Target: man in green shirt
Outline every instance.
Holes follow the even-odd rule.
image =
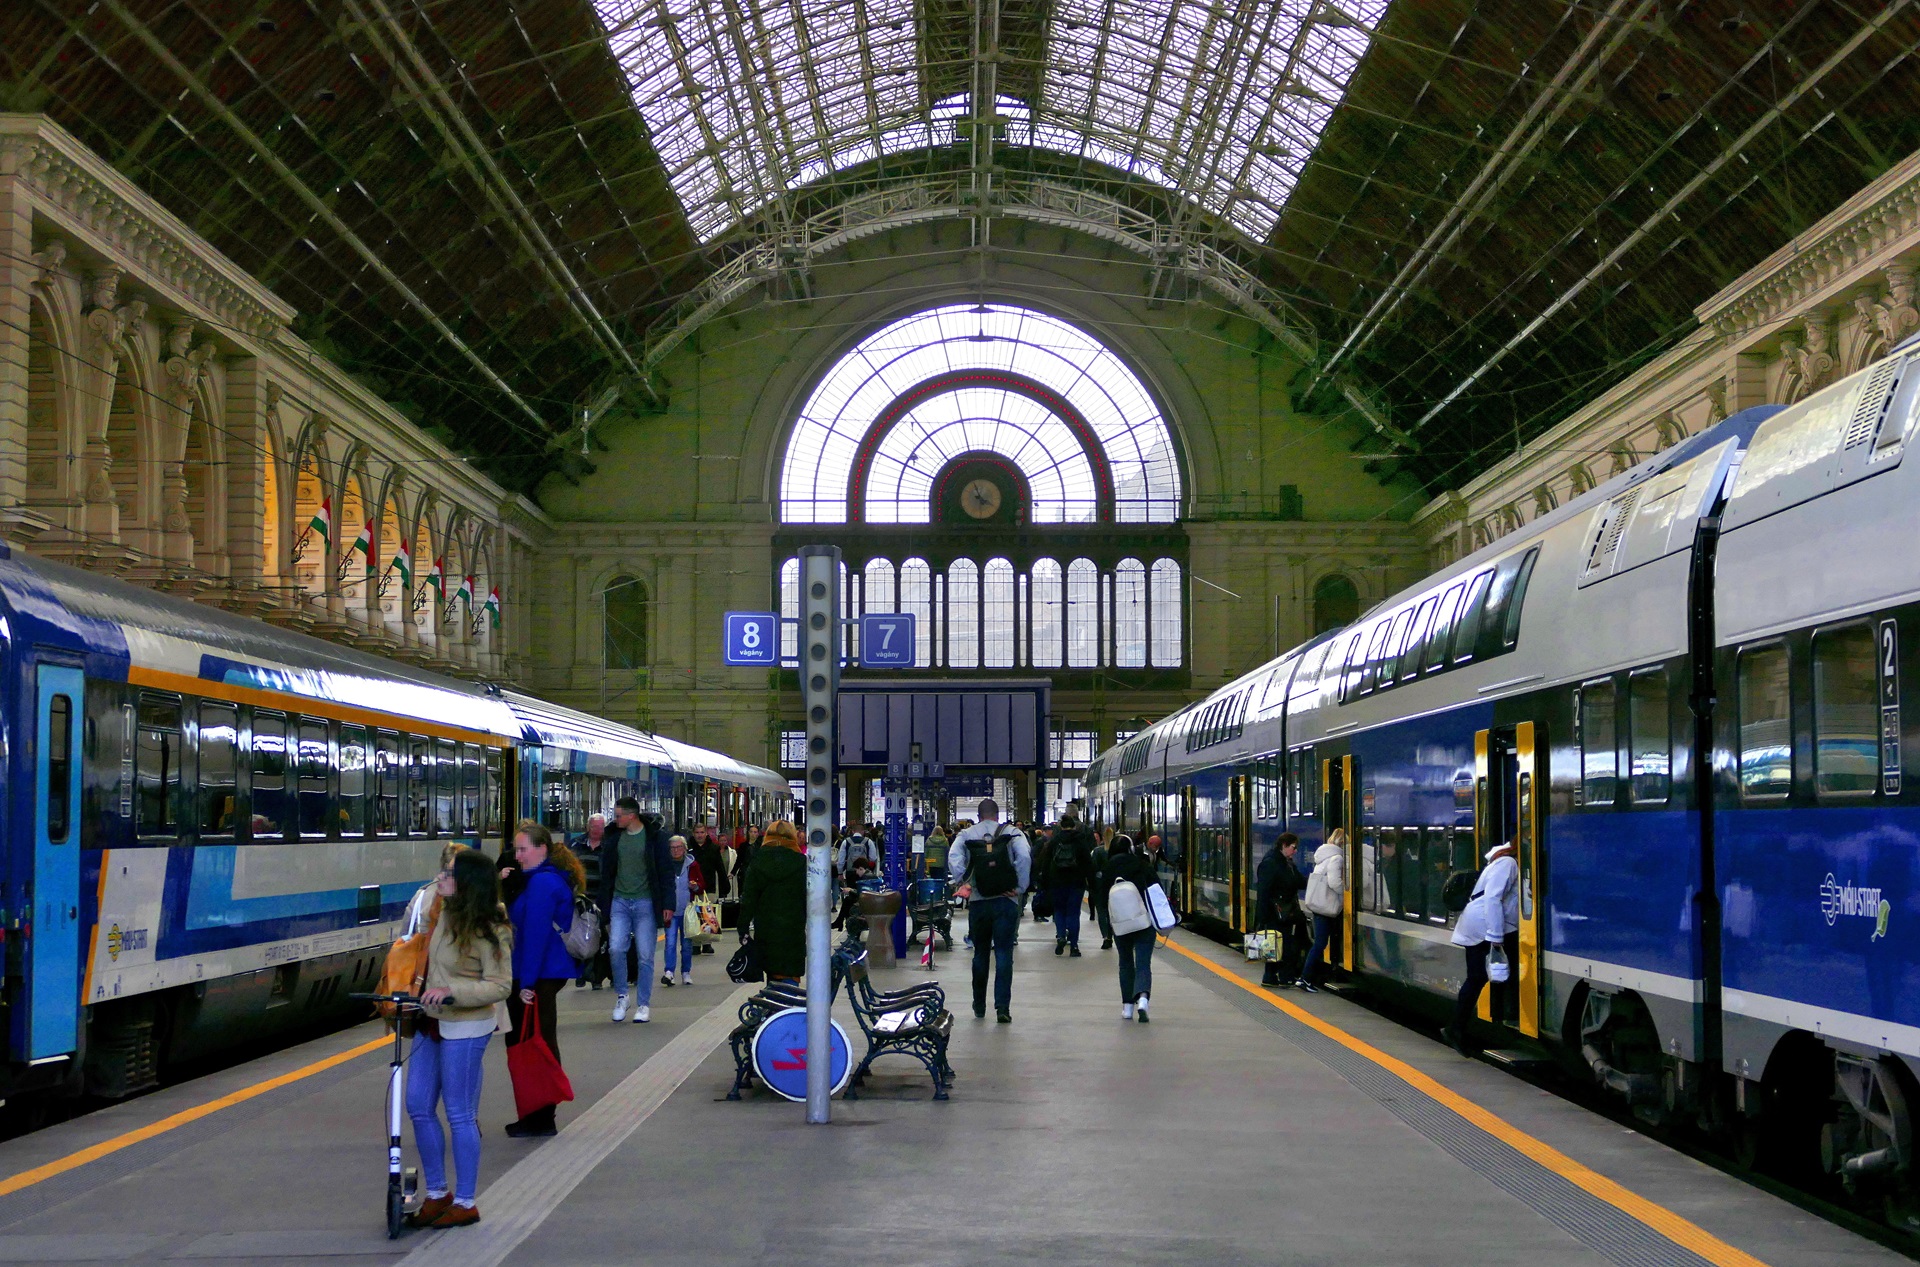
[[[662,908],[660,882],[667,871],[655,855],[660,832],[640,819],[637,799],[625,796],[616,803],[616,826],[606,832],[601,880],[601,904],[606,908],[616,999],[611,1018],[616,1022],[628,1019],[628,946],[633,946],[637,955],[637,978],[632,982],[634,1004],[631,1019],[638,1024],[649,1021],[659,912]]]

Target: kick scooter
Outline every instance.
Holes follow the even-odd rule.
[[[388,1148],[388,1178],[386,1196],[386,1220],[389,1239],[397,1239],[404,1228],[408,1203],[417,1191],[417,1172],[413,1167],[404,1167],[403,1128],[405,1117],[405,1080],[402,1014],[419,1006],[416,996],[402,993],[386,994],[354,993],[349,998],[394,1006],[394,1041],[388,1081],[387,1112],[389,1133]]]

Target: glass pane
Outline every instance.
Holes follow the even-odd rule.
[[[783,663],[791,665],[797,662],[798,621],[800,608],[799,579],[800,561],[796,558],[789,558],[782,565],[780,574],[781,654]]]
[[[485,754],[482,832],[489,838],[500,838],[504,832],[504,751],[497,749],[487,749]],[[614,794],[609,792],[594,809],[607,810]]]
[[[899,611],[915,614],[916,644],[915,665],[923,668],[932,666],[936,634],[932,596],[932,576],[929,564],[923,559],[911,558],[902,563],[899,572]]]
[[[1669,689],[1665,669],[1633,674],[1629,687],[1630,783],[1632,801],[1642,804],[1664,803],[1668,797],[1671,753]]]
[[[483,779],[481,764],[481,751],[475,744],[460,744],[459,751],[461,772],[458,831],[465,833],[473,833],[479,831]],[[585,825],[585,811],[583,805],[576,819],[582,830]]]
[[[440,739],[434,741],[432,819],[431,833],[436,836],[446,835],[454,831],[455,799],[459,772],[454,741]]]
[[[1031,574],[1032,666],[1039,668],[1057,668],[1063,665],[1064,586],[1062,570],[1058,562],[1049,558],[1042,558],[1034,563]]]
[[[329,834],[328,787],[331,763],[326,722],[304,718],[298,723],[296,765],[300,835],[309,838],[324,838]]]
[[[237,819],[236,758],[238,735],[237,709],[231,705],[203,701],[199,708],[199,830],[203,836],[232,836]]]
[[[430,740],[406,735],[403,739],[407,752],[405,800],[405,819],[408,833],[417,836],[432,835],[431,793],[433,764]]]
[[[1430,597],[1420,604],[1409,632],[1402,647],[1397,672],[1398,681],[1408,681],[1420,673],[1427,638],[1432,626],[1433,616],[1438,603],[1438,597]]]
[[[1452,664],[1463,664],[1475,658],[1476,644],[1483,619],[1492,573],[1490,569],[1480,573],[1472,579],[1463,603],[1462,611],[1452,642]]]
[[[170,835],[178,831],[176,800],[179,778],[181,704],[177,698],[142,692],[137,721],[136,772],[137,833],[143,836]]]
[[[1152,616],[1152,635],[1151,656],[1154,667],[1171,668],[1183,665],[1183,599],[1180,566],[1174,559],[1162,558],[1152,566],[1150,599]]]
[[[949,667],[971,669],[979,665],[979,582],[977,566],[970,560],[963,559],[952,562],[947,572],[947,663]]]
[[[1583,685],[1580,694],[1580,731],[1582,759],[1583,803],[1590,805],[1609,805],[1614,803],[1617,751],[1616,691],[1612,681],[1599,681]]]
[[[366,818],[368,773],[365,730],[356,726],[341,726],[339,734],[339,753],[340,779],[338,815],[341,833],[350,836],[364,835],[366,828]]]
[[[1067,570],[1066,610],[1067,663],[1069,667],[1098,667],[1100,663],[1100,628],[1098,604],[1098,569],[1088,559],[1075,559]]]
[[[398,739],[393,734],[380,733],[375,738],[375,771],[376,793],[373,822],[374,830],[381,835],[393,835],[399,830],[402,781],[402,767]]]
[[[1749,799],[1785,798],[1792,786],[1792,757],[1789,706],[1789,660],[1785,646],[1770,646],[1745,651],[1739,656],[1738,683],[1740,738],[1739,779],[1742,794]]]
[[[1014,664],[1015,575],[1012,563],[1003,558],[990,559],[984,569],[982,588],[982,627],[985,668],[1011,668]]]
[[[1822,796],[1872,796],[1880,781],[1878,662],[1874,634],[1866,626],[1817,633],[1814,642],[1814,690],[1817,787]]]
[[[252,718],[251,793],[251,834],[255,839],[282,837],[291,819],[287,781],[290,763],[288,759],[286,721],[283,715],[255,710]]]
[[[1145,567],[1139,560],[1130,558],[1121,560],[1114,572],[1114,596],[1115,666],[1123,668],[1145,667],[1147,660],[1147,588]]]
[[[1404,828],[1398,835],[1399,864],[1398,869],[1397,908],[1400,913],[1411,919],[1423,919],[1425,915],[1423,862],[1421,832],[1420,828]]]
[[[1465,589],[1465,582],[1450,587],[1442,596],[1426,651],[1426,670],[1436,671],[1445,668],[1451,643],[1451,636],[1455,621]]]
[[[56,844],[66,842],[71,829],[72,810],[74,703],[72,695],[56,694],[48,701],[48,726],[44,739],[47,755],[47,840]],[[229,784],[231,780],[231,764],[229,760]]]

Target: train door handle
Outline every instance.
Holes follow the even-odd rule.
[[[77,906],[70,906],[67,911],[67,918],[70,920],[77,920]]]

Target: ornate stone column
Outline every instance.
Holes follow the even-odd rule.
[[[49,526],[44,517],[26,508],[26,466],[29,398],[29,364],[31,288],[38,276],[32,243],[32,209],[18,166],[22,151],[13,147],[0,148],[0,534],[17,541],[30,541]]]

